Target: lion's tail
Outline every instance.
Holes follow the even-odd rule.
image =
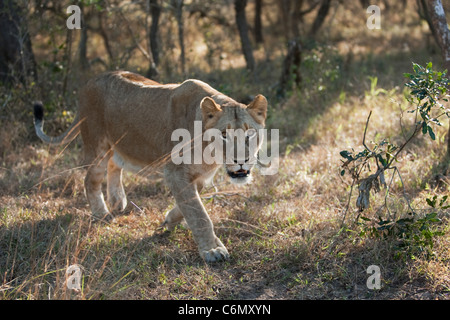
[[[77,136],[80,131],[80,121],[78,113],[74,121],[66,131],[62,134],[56,137],[51,137],[47,135],[43,132],[44,114],[44,108],[41,102],[35,102],[33,107],[34,109],[34,124],[36,133],[39,138],[46,143],[53,145],[60,145],[70,143]]]

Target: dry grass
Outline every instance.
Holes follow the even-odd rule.
[[[402,73],[410,71],[411,62],[439,61],[439,57],[426,51],[423,44],[426,27],[396,16],[383,20],[382,32],[376,34],[347,19],[348,13],[339,9],[325,28],[323,36],[329,44],[305,55],[303,89],[291,92],[284,100],[277,99],[272,85],[278,80],[280,61],[277,49],[266,49],[272,60],[260,61],[256,75],[257,81],[241,69],[226,67],[227,61],[212,61],[220,66],[210,70],[203,60],[193,56],[205,51],[200,47],[191,58],[191,74],[210,83],[224,92],[238,98],[260,92],[270,97],[269,128],[280,128],[282,154],[278,174],[271,176],[255,175],[252,186],[237,187],[230,184],[222,171],[214,180],[219,192],[211,188],[203,192],[204,204],[214,223],[216,232],[231,253],[231,260],[218,264],[206,264],[200,259],[190,231],[181,226],[171,233],[158,228],[166,212],[175,202],[158,173],[148,177],[125,175],[125,187],[128,197],[138,208],[107,223],[91,221],[83,190],[84,169],[79,167],[81,158],[79,141],[64,149],[48,149],[33,136],[31,119],[28,112],[13,113],[25,105],[16,96],[1,113],[0,146],[0,298],[5,299],[444,299],[450,299],[448,210],[438,212],[444,222],[439,227],[445,233],[434,240],[434,256],[398,254],[396,237],[379,238],[361,234],[365,225],[358,224],[355,192],[343,228],[342,221],[350,190],[350,179],[340,176],[340,151],[352,146],[359,148],[368,113],[372,109],[373,114],[367,134],[368,141],[388,137],[394,141],[402,139],[399,133],[399,116],[407,106],[404,96]],[[433,142],[420,138],[403,153],[398,164],[405,186],[405,192],[413,207],[422,213],[428,212],[425,197],[449,194],[450,186],[444,182],[436,183],[435,176],[442,173],[446,127],[437,130],[437,139]],[[395,178],[388,203],[391,210],[402,216],[407,210],[400,181]],[[67,288],[65,284],[67,267],[76,264],[82,266],[82,288],[78,292]],[[367,267],[376,264],[381,268],[382,289],[373,291],[367,288]],[[371,199],[372,206],[363,214],[374,218],[384,203],[384,194],[374,194]],[[230,61],[241,59],[233,43],[224,43],[222,48]],[[65,126],[67,120],[56,113],[48,124],[56,132]],[[195,24],[191,21],[186,25],[193,42]],[[367,76],[377,77],[378,83],[371,90],[371,79]],[[167,82],[182,76],[174,73]]]

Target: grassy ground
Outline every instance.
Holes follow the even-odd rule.
[[[255,175],[252,185],[238,187],[230,184],[222,171],[213,179],[218,189],[210,188],[202,192],[203,201],[215,226],[216,232],[231,253],[231,260],[222,263],[206,264],[200,259],[190,231],[182,226],[171,232],[159,229],[165,212],[175,204],[158,171],[146,177],[126,173],[124,181],[128,199],[137,206],[132,211],[107,223],[91,222],[83,188],[84,169],[78,166],[81,161],[81,144],[78,140],[65,149],[50,149],[34,137],[30,113],[16,91],[11,101],[1,112],[0,147],[0,298],[5,299],[450,299],[450,231],[448,226],[449,210],[435,210],[442,221],[431,228],[443,233],[432,237],[433,248],[415,243],[407,251],[398,236],[377,237],[371,233],[371,223],[360,218],[386,217],[384,191],[371,195],[371,207],[361,214],[356,209],[354,192],[344,221],[351,181],[347,176],[341,177],[341,158],[339,152],[352,146],[360,149],[368,112],[373,112],[367,134],[367,141],[378,141],[385,136],[397,142],[401,140],[399,119],[402,112],[410,107],[405,99],[403,72],[411,72],[411,62],[424,63],[431,60],[439,68],[440,56],[427,47],[427,27],[416,22],[412,12],[409,19],[393,16],[383,21],[382,31],[371,31],[348,19],[348,12],[337,9],[333,20],[326,22],[322,41],[328,43],[305,53],[302,69],[304,80],[302,89],[290,91],[284,99],[276,97],[274,86],[278,80],[281,61],[275,49],[258,49],[257,56],[269,52],[272,56],[270,60],[261,59],[255,75],[249,75],[239,67],[201,72],[203,66],[200,61],[191,69],[192,74],[236,98],[261,92],[270,98],[268,127],[280,129],[281,155],[278,174],[270,176]],[[406,190],[397,176],[394,180],[387,201],[391,213],[401,218],[409,211],[404,195],[421,217],[432,211],[425,199],[450,193],[449,183],[435,178],[444,173],[447,124],[437,131],[436,142],[420,137],[401,154],[398,164]],[[82,267],[82,286],[80,291],[69,290],[65,285],[66,269],[74,263]],[[367,287],[367,267],[379,265],[381,273],[381,290],[372,290]],[[64,128],[72,115],[64,116],[57,108],[46,124],[49,132]],[[241,60],[228,51],[229,59]],[[404,114],[405,125],[413,123]]]

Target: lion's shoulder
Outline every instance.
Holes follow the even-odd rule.
[[[152,85],[158,85],[156,86],[163,85],[153,80],[147,78],[143,76],[132,72],[126,71],[120,71],[116,73],[118,74],[117,75],[121,76],[122,78],[134,83],[140,84],[145,86]]]
[[[179,92],[188,93],[192,95],[199,93],[206,93],[210,95],[213,95],[219,93],[219,92],[208,84],[200,80],[196,79],[188,79],[183,82],[177,87],[177,91]]]

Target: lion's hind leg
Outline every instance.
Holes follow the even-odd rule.
[[[123,187],[122,178],[122,173],[123,169],[116,164],[113,157],[111,157],[108,162],[107,169],[107,200],[111,210],[116,211],[123,212],[127,205],[127,201],[125,192]]]
[[[106,205],[102,191],[102,184],[106,167],[106,163],[102,163],[105,161],[101,161],[100,163],[96,164],[91,164],[87,171],[85,179],[85,188],[86,196],[88,200],[91,210],[93,216],[101,219],[106,217],[109,215],[109,211]]]
[[[166,227],[169,231],[173,230],[176,226],[184,221],[184,218],[177,204],[174,208],[173,208],[166,214],[165,219],[162,225],[162,227]]]
[[[86,196],[93,216],[100,219],[110,218],[110,213],[105,202],[103,193],[102,192],[102,184],[107,167],[108,161],[111,156],[108,146],[105,144],[94,145],[85,143],[85,162],[88,167],[84,183]]]

